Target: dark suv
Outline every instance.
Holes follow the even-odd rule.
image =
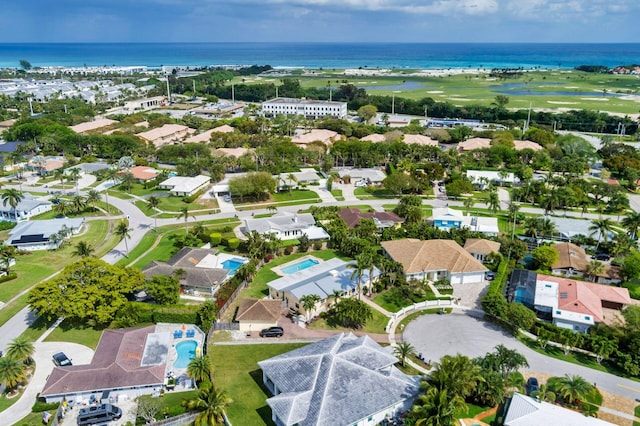
[[[259,334],[261,338],[262,337],[282,337],[284,333],[283,328],[281,327],[272,327],[265,329],[261,330]]]
[[[72,364],[71,360],[62,352],[60,352],[53,355],[53,362],[54,362],[56,366],[71,366]]]
[[[539,385],[537,378],[533,377],[530,377],[527,381],[526,387],[527,395],[531,395],[532,393],[540,390]]]
[[[595,253],[592,258],[599,261],[607,261],[610,259],[610,255],[609,255],[605,253]]]

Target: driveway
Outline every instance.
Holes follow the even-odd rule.
[[[52,359],[52,355],[58,352],[64,352],[72,361],[74,365],[88,364],[92,358],[95,351],[85,346],[73,343],[63,342],[40,342],[34,344],[35,348],[35,352],[33,357],[36,365],[36,370],[25,391],[22,395],[19,400],[6,410],[2,412],[2,424],[10,425],[29,415],[37,394],[42,391],[47,379],[53,370],[54,365]]]
[[[35,314],[31,312],[29,307],[25,307],[12,317],[4,324],[0,328],[0,351],[6,352],[7,347],[11,341],[20,336],[37,318]]]
[[[529,365],[528,370],[536,371],[555,376],[563,376],[567,374],[576,374],[581,376],[591,383],[596,383],[598,388],[617,395],[632,399],[640,397],[640,383],[610,374],[545,356],[534,351],[523,344],[499,327],[491,323],[457,312],[449,315],[424,315],[411,322],[405,329],[403,336],[404,340],[411,343],[426,359],[435,362],[445,355],[454,355],[458,353],[471,357],[482,356],[500,344],[517,351],[527,358]]]

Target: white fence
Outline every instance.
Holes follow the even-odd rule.
[[[385,328],[385,332],[389,333],[397,319],[402,317],[408,313],[415,311],[419,311],[434,308],[441,307],[439,308],[454,307],[455,305],[455,299],[447,299],[445,300],[429,300],[417,303],[404,308],[397,312],[393,314]]]

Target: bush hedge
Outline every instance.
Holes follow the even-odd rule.
[[[198,306],[189,306],[191,305],[184,306],[169,306],[157,308],[153,314],[153,318],[155,323],[163,322],[168,323],[184,323],[195,324],[197,321],[197,314]]]
[[[17,278],[17,273],[13,272],[10,272],[8,275],[0,277],[0,283],[10,281]]]
[[[218,232],[214,232],[209,235],[210,241],[211,246],[218,246],[222,241],[222,234]]]
[[[59,402],[51,403],[47,403],[39,401],[37,401],[33,404],[32,408],[32,412],[39,413],[39,412],[50,411],[57,411],[58,408],[60,404]]]
[[[231,249],[236,249],[238,248],[240,244],[240,240],[239,239],[234,237],[235,238],[229,238],[227,241],[227,242],[226,246]]]

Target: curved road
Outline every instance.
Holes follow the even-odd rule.
[[[599,389],[634,400],[640,396],[640,383],[604,372],[570,363],[543,355],[531,349],[516,339],[509,333],[489,322],[455,311],[449,315],[423,315],[408,324],[403,334],[404,340],[411,343],[427,360],[435,361],[446,355],[462,354],[472,358],[484,355],[500,344],[517,351],[526,357],[530,370],[557,376],[564,376],[565,374],[580,375],[590,382],[596,384]]]

